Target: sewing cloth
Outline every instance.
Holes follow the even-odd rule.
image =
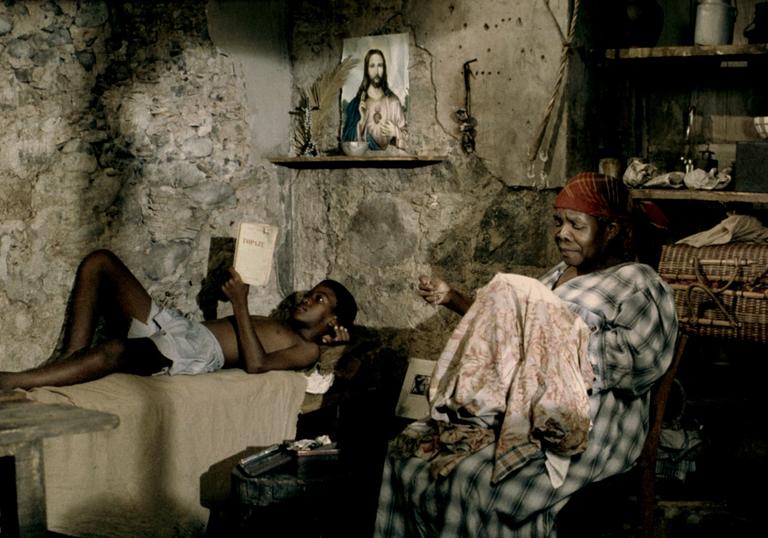
[[[132,319],[127,338],[148,338],[154,342],[161,354],[172,361],[172,365],[163,369],[155,375],[167,374],[172,375],[209,373],[221,369],[225,361],[222,349],[218,341],[208,328],[199,322],[187,319],[177,309],[161,308],[153,301],[147,323]]]
[[[686,244],[695,247],[724,244],[730,242],[768,242],[768,228],[764,227],[757,218],[750,216],[733,214],[729,216],[714,227],[679,240],[676,244]]]
[[[433,478],[447,475],[463,458],[491,443],[495,443],[493,483],[502,480],[545,448],[556,454],[571,455],[584,450],[590,425],[589,391],[594,373],[587,359],[589,330],[583,320],[569,309],[551,290],[535,279],[514,274],[497,274],[489,284],[477,292],[475,301],[453,333],[436,365],[429,392],[432,420],[411,424],[392,444],[392,456],[409,457],[415,455],[430,460]]]
[[[671,363],[677,332],[673,293],[650,266],[628,263],[574,278],[554,289],[554,293],[592,329],[587,350],[596,376],[589,402],[593,424],[585,451],[572,457],[563,484],[555,489],[547,473],[544,454],[540,453],[497,485],[491,485],[494,466],[494,445],[489,445],[459,462],[449,475],[432,480],[429,462],[417,457],[402,459],[386,457],[375,529],[376,537],[513,537],[542,537],[551,535],[557,513],[574,493],[588,484],[628,470],[639,456],[648,428],[649,390]],[[566,267],[562,262],[540,279],[547,287],[552,288]]]

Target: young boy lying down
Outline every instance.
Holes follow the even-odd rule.
[[[221,289],[231,302],[234,314],[225,318],[201,322],[189,320],[176,311],[158,306],[132,273],[114,253],[99,249],[84,258],[77,271],[72,300],[72,312],[67,329],[68,338],[60,359],[29,370],[18,372],[0,372],[0,390],[69,385],[93,380],[114,372],[150,375],[159,373],[178,374],[197,374],[235,367],[254,373],[276,370],[307,368],[317,360],[320,353],[319,344],[337,344],[349,341],[349,331],[357,312],[357,305],[352,295],[344,286],[333,280],[324,280],[309,291],[295,308],[287,322],[250,316],[247,298],[249,289],[234,269],[230,269],[231,276]],[[106,329],[116,336],[95,346],[92,341],[99,316],[103,316]]]

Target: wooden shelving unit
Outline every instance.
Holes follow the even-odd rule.
[[[620,149],[641,154],[648,150],[647,114],[659,94],[663,94],[663,88],[658,88],[653,84],[646,84],[650,70],[658,77],[670,76],[678,79],[673,85],[679,93],[688,85],[692,88],[698,84],[704,73],[714,73],[710,68],[720,66],[746,67],[753,68],[757,65],[757,72],[762,71],[762,65],[768,64],[768,43],[750,44],[638,47],[605,49],[602,67],[609,68],[610,76],[621,82],[631,80],[629,98],[634,102],[627,109],[636,115],[631,116],[631,125],[622,127],[631,147]],[[634,199],[766,204],[768,200],[768,193],[758,192],[716,191],[671,188],[667,189],[633,189],[631,195]],[[738,74],[719,75],[740,88],[750,80],[752,71],[745,69]],[[680,126],[681,149],[684,143],[683,127]]]
[[[768,44],[743,44],[739,45],[708,45],[686,46],[667,46],[661,47],[608,49],[604,52],[606,59],[611,60],[667,59],[676,58],[716,58],[722,60],[744,60],[768,54]]]
[[[275,157],[268,159],[275,165],[298,169],[327,169],[350,168],[413,168],[433,165],[444,161],[448,158],[443,155],[399,155],[350,157],[345,155],[335,156],[299,157]]]
[[[720,202],[727,203],[731,202],[754,203],[768,203],[768,193],[727,191],[702,190],[682,189],[633,189],[630,192],[632,198],[638,200],[679,200]]]

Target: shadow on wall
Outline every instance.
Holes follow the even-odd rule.
[[[551,232],[552,208],[555,192],[503,187],[495,193],[476,222],[469,222],[452,228],[443,241],[436,242],[431,249],[430,256],[437,273],[448,281],[469,291],[485,284],[498,272],[512,272],[525,274],[529,276],[538,276],[558,261]]]
[[[218,301],[224,302],[228,301],[222,290],[222,286],[230,278],[229,269],[234,263],[235,238],[227,237],[211,237],[207,271],[201,282],[201,287],[197,297],[197,302],[203,314],[204,320],[213,320],[217,318]]]
[[[498,272],[509,272],[539,276],[558,259],[550,233],[554,192],[507,187],[490,178],[485,184],[479,185],[470,199],[454,190],[421,196],[408,192],[400,196],[372,196],[361,203],[347,225],[348,238],[337,261],[345,266],[345,280],[358,292],[361,311],[366,312],[369,320],[380,320],[372,330],[391,356],[436,359],[460,317],[444,308],[430,308],[414,291],[419,274],[412,271],[423,271],[445,280],[466,293],[486,284]],[[481,173],[482,162],[478,162],[473,173]]]

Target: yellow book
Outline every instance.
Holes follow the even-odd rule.
[[[235,246],[234,267],[246,284],[259,286],[263,286],[267,284],[271,272],[274,249],[278,233],[278,227],[270,224],[244,222],[240,224]]]

